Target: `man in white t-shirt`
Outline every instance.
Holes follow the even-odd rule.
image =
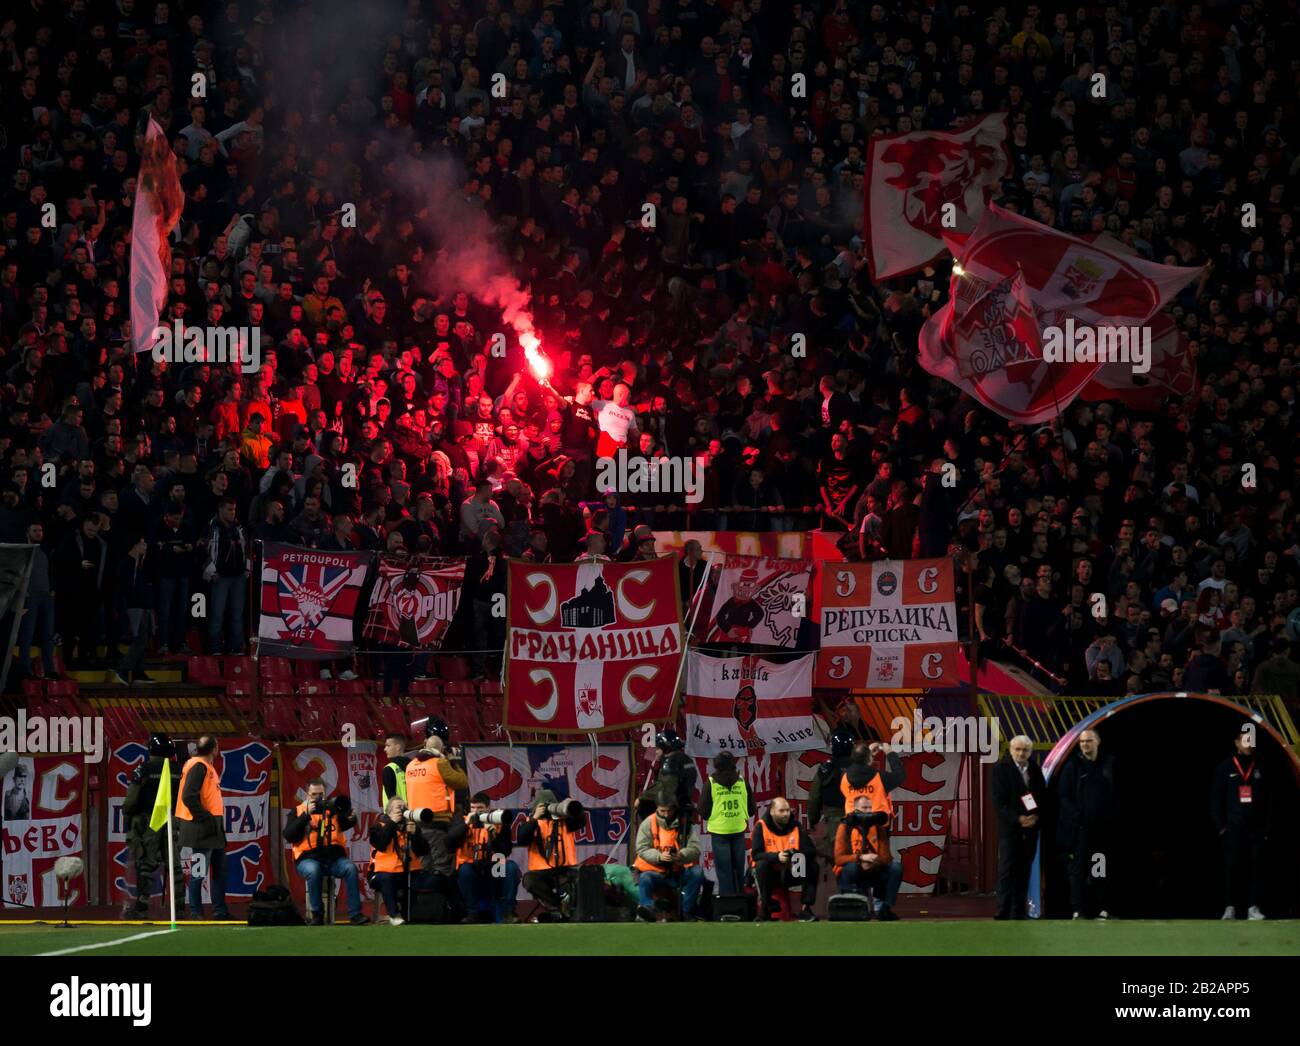
[[[635,409],[630,406],[630,388],[624,381],[614,385],[612,400],[593,399],[590,408],[599,430],[596,449],[596,458],[613,458],[619,449],[627,448],[631,434],[637,430],[637,418]]]

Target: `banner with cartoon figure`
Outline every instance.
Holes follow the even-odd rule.
[[[701,632],[707,645],[734,643],[771,646],[789,649],[795,647],[801,626],[808,616],[808,589],[813,567],[811,560],[745,556],[727,556],[722,564],[708,619]]]

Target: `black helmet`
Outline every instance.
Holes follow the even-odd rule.
[[[851,755],[856,738],[852,731],[846,726],[840,725],[835,728],[830,737],[830,745],[832,758],[843,758]]]
[[[426,736],[431,735],[435,735],[441,738],[445,745],[450,745],[449,738],[450,730],[448,725],[445,721],[438,717],[432,717],[425,723],[426,731]]]
[[[673,728],[665,727],[655,736],[655,746],[665,752],[684,750],[685,744]]]
[[[150,735],[148,743],[150,757],[173,758],[176,754],[175,745],[167,733],[155,732]]]

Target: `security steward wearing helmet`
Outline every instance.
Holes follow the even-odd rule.
[[[123,911],[123,918],[131,919],[144,918],[149,914],[149,903],[159,867],[167,863],[167,847],[166,826],[156,831],[149,826],[164,765],[171,762],[170,777],[174,783],[179,779],[175,745],[167,734],[156,732],[149,737],[147,757],[133,772],[123,804],[123,815],[128,825],[126,841],[135,870],[136,896],[134,902],[128,902]],[[179,841],[173,840],[175,859],[173,863],[173,888],[178,899],[184,894],[184,873],[181,865]]]

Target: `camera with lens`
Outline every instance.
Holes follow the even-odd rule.
[[[580,801],[573,799],[566,799],[546,806],[546,812],[552,819],[570,820],[581,816],[584,809]]]
[[[494,810],[481,813],[471,813],[468,818],[469,827],[480,828],[494,826],[500,826],[508,820],[508,812],[504,810]]]
[[[405,819],[411,823],[428,824],[432,823],[434,819],[434,815],[432,809],[428,808],[407,808],[404,812]]]
[[[873,827],[886,826],[890,823],[891,817],[886,811],[867,813],[851,813],[844,818],[845,823],[851,827],[855,827],[866,830]]]

